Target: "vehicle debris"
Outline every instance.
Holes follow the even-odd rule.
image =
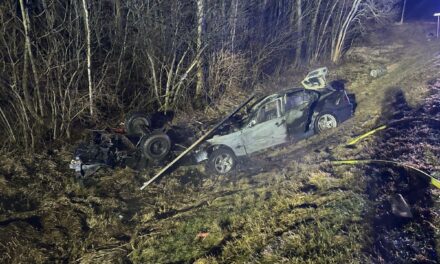
[[[381,66],[383,67],[380,67],[376,69],[371,70],[370,72],[370,76],[374,78],[378,78],[384,76],[388,72],[386,67],[385,66]]]
[[[200,232],[196,235],[195,240],[199,240],[203,241],[204,240],[209,236],[209,232]]]
[[[391,209],[392,213],[396,216],[404,218],[412,218],[413,216],[412,212],[410,207],[404,198],[401,194],[397,194],[390,197]]]
[[[134,169],[143,169],[150,164],[157,164],[165,160],[171,154],[179,153],[184,146],[190,141],[193,135],[189,130],[181,127],[170,127],[162,120],[157,123],[158,117],[154,118],[156,123],[152,122],[149,116],[144,113],[136,112],[129,115],[124,124],[124,128],[117,128],[101,130],[92,130],[91,137],[89,142],[83,142],[74,150],[74,157],[69,166],[79,177],[87,177],[93,174],[101,168],[106,167],[111,168],[128,166]]]

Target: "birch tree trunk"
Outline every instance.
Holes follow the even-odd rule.
[[[332,51],[332,57],[331,55],[332,62],[338,63],[340,59],[341,59],[346,39],[347,35],[352,24],[358,13],[359,7],[362,1],[363,0],[354,0],[351,6],[351,8],[348,14],[343,21],[342,25],[339,29],[336,40],[335,45]]]
[[[406,4],[407,0],[404,0],[403,2],[403,6],[401,16],[400,24],[403,24],[404,20],[405,11],[406,7]]]
[[[205,16],[204,10],[205,8],[204,4],[204,0],[197,0],[197,42],[196,40],[197,48],[197,54],[201,53],[202,50],[204,30]],[[205,87],[204,72],[204,57],[205,56],[201,55],[198,60],[197,63],[197,74],[196,93],[196,97],[199,101],[201,98]]]
[[[89,15],[87,5],[87,0],[82,0],[84,22],[86,34],[86,38],[87,62],[87,73],[88,79],[89,101],[89,107],[90,115],[93,116],[94,114],[93,91],[92,77],[91,68],[91,36],[89,22]]]

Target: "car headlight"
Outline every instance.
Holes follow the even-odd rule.
[[[203,161],[208,159],[208,154],[206,150],[202,149],[202,150],[195,151],[194,156],[197,163],[199,163]]]

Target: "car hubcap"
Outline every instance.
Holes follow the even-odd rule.
[[[329,114],[324,114],[324,115],[320,117],[318,121],[318,125],[319,131],[322,131],[328,129],[334,128],[337,126],[337,122],[334,116],[333,116]]]
[[[147,120],[144,118],[137,118],[132,121],[132,127],[133,131],[137,134],[142,134],[144,132],[144,128],[149,126],[148,120]]]
[[[166,150],[166,146],[161,141],[157,141],[153,143],[150,148],[152,154],[157,155],[162,155]]]
[[[214,161],[214,165],[217,172],[222,173],[226,173],[230,171],[232,169],[234,162],[233,158],[229,155],[227,154],[223,154],[218,156],[217,156]]]

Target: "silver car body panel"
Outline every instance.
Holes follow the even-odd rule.
[[[206,141],[213,146],[226,146],[232,150],[236,156],[243,156],[278,145],[285,143],[288,139],[286,123],[285,117],[283,115],[284,110],[282,102],[283,98],[279,98],[279,95],[275,95],[265,99],[253,108],[259,110],[256,116],[243,128],[230,134],[219,136],[215,136],[211,139]],[[272,109],[266,111],[263,107],[271,105]],[[267,115],[270,114],[270,116],[261,117],[263,115]]]
[[[251,154],[255,152],[269,148],[287,142],[287,131],[286,124],[282,116],[256,125],[252,127],[246,128],[241,131],[242,132],[241,137],[245,147],[247,154]]]
[[[246,151],[241,137],[242,131],[240,130],[227,135],[219,136],[215,136],[211,139],[207,140],[207,142],[211,145],[223,145],[228,147],[233,150],[236,156],[242,156],[246,155]]]

